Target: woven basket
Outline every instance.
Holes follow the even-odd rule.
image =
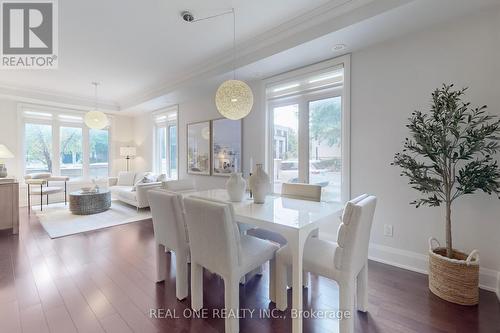
[[[429,238],[429,289],[436,295],[441,298],[450,302],[462,305],[476,305],[479,301],[479,254],[477,250],[474,250],[468,255],[459,251],[453,250],[453,259],[446,257],[446,248],[440,246],[438,241],[434,238]],[[433,242],[437,243],[437,247],[433,247]]]

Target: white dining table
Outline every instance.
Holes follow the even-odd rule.
[[[303,299],[302,295],[303,277],[302,273],[304,245],[310,234],[324,223],[333,223],[333,220],[341,214],[343,207],[341,203],[318,202],[282,197],[278,195],[268,195],[264,204],[257,204],[246,194],[242,202],[230,202],[227,191],[223,189],[211,189],[213,190],[197,191],[184,193],[183,196],[194,196],[231,203],[234,208],[236,222],[252,225],[281,234],[287,240],[293,259],[292,306],[296,314],[301,314],[292,318],[292,333],[302,333],[302,315]]]

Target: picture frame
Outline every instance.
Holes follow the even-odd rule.
[[[231,120],[226,118],[212,119],[212,130],[211,153],[212,157],[211,172],[213,176],[224,176],[228,177],[232,172],[241,173],[242,171],[242,158],[243,154],[242,147],[242,120]]]
[[[204,175],[209,176],[211,173],[211,131],[212,133],[211,125],[211,121],[203,121],[199,122],[195,122],[187,124],[187,173],[195,175]]]

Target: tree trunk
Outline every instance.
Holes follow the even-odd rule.
[[[452,258],[452,245],[451,224],[451,202],[447,199],[446,206],[446,254],[448,258]]]

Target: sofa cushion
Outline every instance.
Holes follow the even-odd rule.
[[[157,178],[157,176],[150,172],[147,172],[143,173],[138,173],[136,176],[135,182],[132,191],[136,191],[136,187],[140,184],[156,182]]]
[[[119,172],[118,176],[118,180],[117,185],[120,186],[134,186],[134,182],[136,174],[134,173],[136,172],[125,172],[121,171],[123,172]]]
[[[136,192],[130,191],[120,191],[122,192],[118,193],[118,197],[124,200],[131,202],[135,202],[137,201],[136,196]]]
[[[131,192],[132,190],[132,186],[112,186],[108,188],[113,195],[118,196],[120,193],[125,192]]]

